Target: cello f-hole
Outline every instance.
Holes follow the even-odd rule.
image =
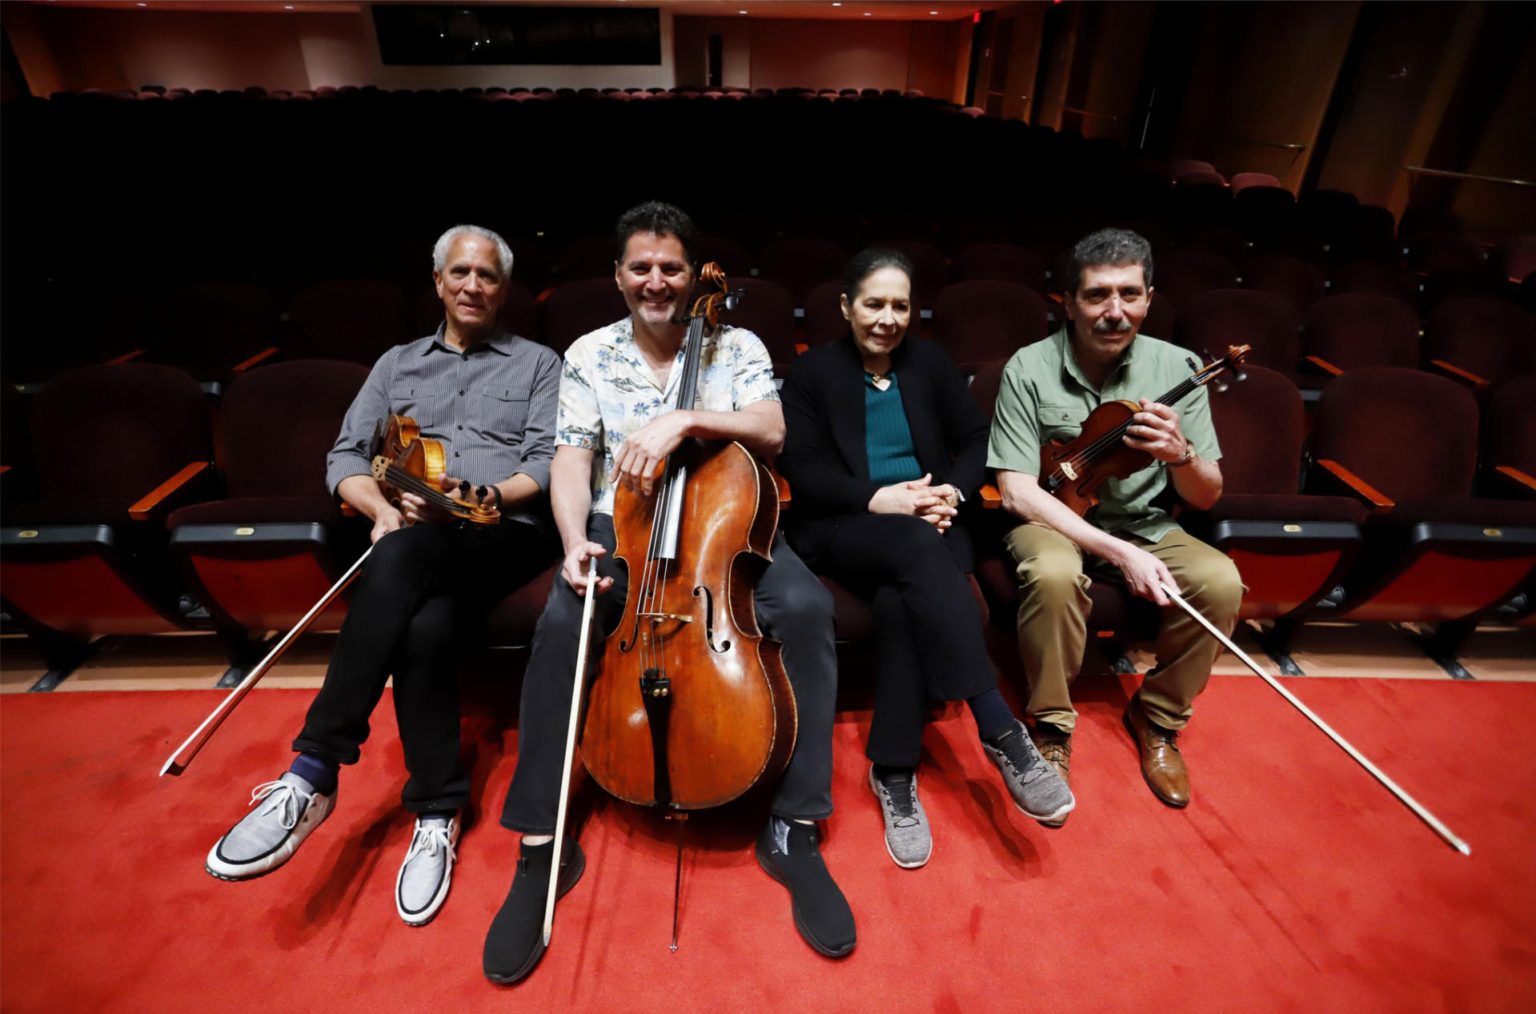
[[[704,601],[705,617],[705,634],[706,642],[712,651],[718,654],[724,654],[730,650],[732,642],[728,639],[716,644],[713,621],[714,617],[713,598],[710,589],[702,585],[694,587],[693,594],[695,598],[703,597]]]

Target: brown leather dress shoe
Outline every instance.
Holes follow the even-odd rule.
[[[1035,726],[1031,733],[1033,739],[1042,757],[1060,776],[1062,780],[1070,786],[1071,734],[1045,722]],[[1043,826],[1055,828],[1063,826],[1067,819],[1067,814],[1057,819],[1039,821]]]
[[[1124,723],[1138,747],[1142,774],[1151,791],[1167,805],[1181,808],[1187,806],[1190,798],[1190,787],[1188,771],[1176,741],[1179,732],[1162,728],[1149,720],[1137,697],[1133,696],[1124,714]]]

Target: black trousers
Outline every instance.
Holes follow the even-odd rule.
[[[965,575],[972,567],[971,542],[966,530],[958,525],[942,533],[927,522],[912,516],[874,513],[843,517],[812,559],[813,567],[868,600],[875,623],[878,670],[875,704],[866,756],[875,763],[895,767],[916,767],[920,760],[922,734],[930,699],[955,700],[970,698],[996,686],[996,675],[985,646],[980,610]]]
[[[394,704],[409,778],[401,796],[405,808],[415,812],[463,808],[469,801],[469,781],[460,759],[460,720],[457,675],[458,645],[498,600],[549,566],[556,555],[556,541],[529,523],[503,521],[494,527],[450,524],[416,524],[380,538],[356,583],[323,685],[292,748],[318,754],[341,764],[356,764],[369,733],[369,720],[391,673],[394,677]]]
[[[831,814],[831,737],[835,705],[836,669],[831,596],[779,534],[772,545],[772,559],[755,589],[755,610],[762,633],[783,643],[783,661],[798,707],[798,733],[795,749],[773,796],[772,811],[785,819],[823,819]],[[554,832],[583,601],[563,578],[557,578],[536,631],[521,697],[518,760],[501,819],[505,827],[528,834],[549,834]],[[599,560],[599,575],[615,578],[615,584],[595,602],[594,638],[613,629],[624,606],[627,582],[624,568],[613,561],[614,535],[611,515],[593,514],[589,520],[589,538],[611,550]]]

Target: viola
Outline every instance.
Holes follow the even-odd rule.
[[[446,474],[446,452],[441,441],[420,436],[420,426],[410,416],[390,415],[381,424],[375,435],[371,452],[371,474],[389,500],[398,501],[400,492],[414,493],[460,520],[476,524],[493,525],[500,521],[500,512],[496,508],[451,497],[441,490],[441,480]],[[487,486],[480,486],[476,495],[483,501],[488,492]],[[468,483],[462,483],[461,492],[468,493]]]
[[[1041,450],[1040,485],[1081,516],[1099,503],[1098,490],[1107,479],[1127,477],[1153,461],[1150,453],[1126,445],[1123,438],[1135,414],[1141,411],[1139,404],[1128,400],[1115,400],[1098,405],[1085,419],[1080,434],[1071,441],[1051,440]],[[1155,400],[1164,405],[1173,406],[1196,389],[1213,381],[1225,371],[1236,368],[1252,349],[1249,345],[1229,346],[1226,356],[1211,362]]]
[[[778,520],[777,487],[767,467],[739,443],[688,441],[668,457],[653,496],[618,487],[614,512],[616,559],[627,567],[630,579],[622,620],[606,640],[590,690],[580,745],[588,773],[609,793],[628,802],[683,811],[717,806],[740,796],[758,781],[781,773],[793,749],[797,725],[794,699],[777,644],[758,631],[752,592],[767,563]],[[719,310],[733,308],[737,298],[717,264],[709,263],[700,279],[717,290],[695,301],[690,315],[676,409],[692,408],[696,401],[704,335],[718,327]]]

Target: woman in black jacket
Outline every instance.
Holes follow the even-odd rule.
[[[778,467],[792,485],[794,506],[787,518],[787,538],[809,565],[868,600],[875,619],[879,669],[874,712],[866,753],[872,764],[869,781],[885,812],[887,852],[903,868],[921,867],[931,854],[931,833],[915,787],[928,699],[967,700],[988,757],[997,765],[1016,805],[1036,820],[1061,820],[1075,803],[1066,783],[1041,759],[1027,732],[1002,699],[984,642],[979,609],[965,575],[972,569],[971,543],[959,511],[983,483],[988,426],[963,377],[937,343],[906,336],[911,319],[911,263],[898,252],[873,247],[857,255],[846,270],[841,303],[851,334],[798,356],[781,391],[787,432]]]

